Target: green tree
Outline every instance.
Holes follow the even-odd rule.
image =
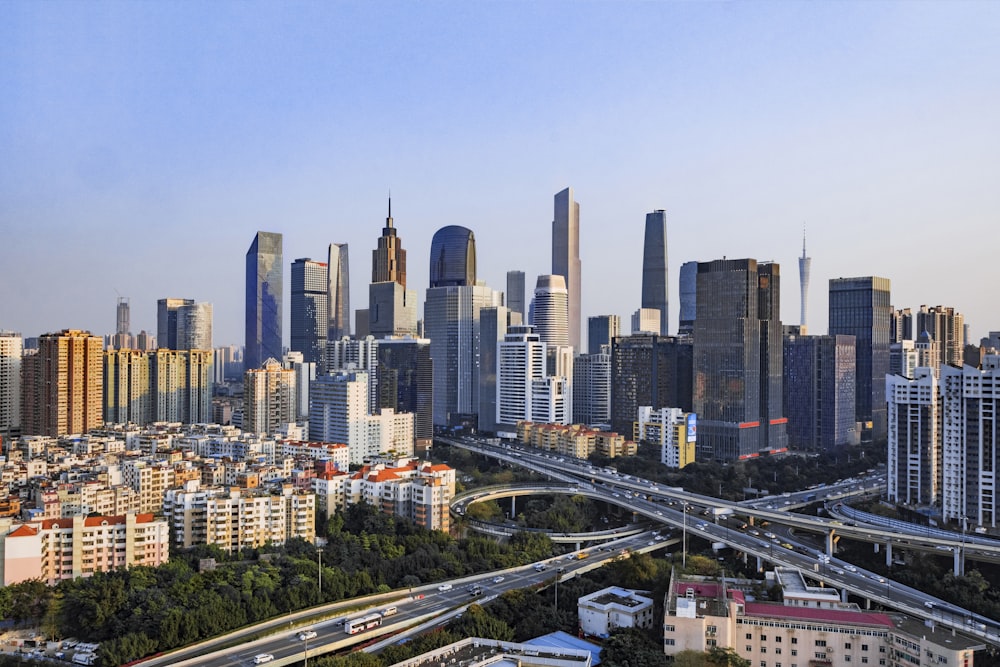
[[[613,631],[601,652],[602,664],[608,667],[663,667],[669,663],[658,642],[654,642],[643,630],[632,628]]]

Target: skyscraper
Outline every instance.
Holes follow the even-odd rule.
[[[784,400],[789,442],[795,448],[811,450],[826,450],[857,443],[855,411],[855,342],[852,336],[817,336],[789,335],[784,338]]]
[[[926,331],[937,344],[937,358],[933,363],[938,366],[949,365],[959,367],[963,366],[964,336],[964,316],[953,307],[936,306],[930,307],[922,304],[916,316],[916,332],[918,336]]]
[[[433,436],[433,368],[431,360],[429,340],[409,337],[397,337],[380,340],[377,344],[378,409],[389,408],[398,413],[412,413],[414,417],[414,435],[418,449],[425,449],[430,446]]]
[[[563,346],[570,345],[570,325],[567,320],[568,308],[568,296],[565,280],[562,275],[540,275],[537,280],[534,296],[533,324],[540,340],[551,346]]]
[[[281,364],[273,358],[267,358],[262,367],[249,369],[245,372],[243,430],[252,433],[274,433],[280,425],[296,421],[296,374],[294,370],[282,368]]]
[[[37,354],[25,356],[22,361],[22,432],[27,435],[41,435],[56,436],[85,433],[100,426],[103,420],[103,340],[82,330],[64,330],[58,333],[49,333],[39,337]]]
[[[430,256],[430,287],[459,286],[474,285],[476,281],[476,253],[475,238],[472,231],[464,227],[452,225],[438,229],[432,237]]]
[[[593,316],[588,318],[588,341],[587,350],[588,354],[600,354],[603,350],[604,346],[610,346],[614,338],[620,335],[621,324],[619,315],[603,315],[599,316]]]
[[[810,275],[811,259],[806,254],[806,246],[805,233],[803,230],[803,242],[802,255],[798,261],[800,281],[800,335],[807,335],[807,311],[808,299],[807,299]]]
[[[641,308],[659,309],[659,334],[669,335],[667,236],[665,211],[657,210],[646,215],[643,251]]]
[[[498,344],[496,417],[497,427],[509,432],[516,432],[516,426],[519,421],[568,424],[572,416],[572,397],[570,381],[565,377],[549,375],[546,370],[548,353],[546,344],[534,331],[533,326],[514,326],[509,328],[503,340]]]
[[[329,245],[328,254],[327,314],[328,318],[326,340],[338,340],[344,336],[351,336],[350,289],[348,243],[338,244],[334,243]]]
[[[552,225],[552,274],[563,276],[567,290],[568,302],[567,320],[569,344],[577,351],[581,351],[581,263],[579,249],[579,204],[574,201],[572,188],[568,187],[554,196],[554,219]]]
[[[526,321],[527,311],[525,305],[525,275],[523,271],[515,270],[507,271],[506,294],[506,304],[510,311],[519,313],[522,321]]]
[[[693,334],[697,300],[697,285],[698,261],[689,261],[681,265],[679,275],[679,297],[680,305],[678,334],[682,336],[689,336]]]
[[[479,362],[480,366],[479,381],[480,387],[479,392],[478,425],[479,431],[494,432],[498,430],[496,421],[498,386],[498,345],[506,335],[512,314],[506,306],[492,306],[480,309],[480,347]],[[520,318],[517,314],[513,318]]]
[[[269,357],[276,360],[282,358],[283,282],[282,234],[258,231],[246,255],[245,344],[245,369],[258,369]]]
[[[21,430],[22,361],[23,349],[23,340],[20,334],[8,331],[0,331],[0,436],[3,440],[2,445],[7,445],[12,437],[19,435]]]
[[[779,265],[771,263],[759,264],[753,259],[726,260],[698,263],[697,286],[697,309],[694,328],[694,344],[693,407],[698,416],[698,454],[720,461],[740,460],[766,453],[784,451],[787,447],[786,420],[783,415],[783,365],[779,289]]]
[[[177,309],[177,331],[176,335],[177,343],[176,349],[183,350],[213,350],[212,336],[213,314],[213,307],[211,303],[201,302],[189,302]]]
[[[156,340],[158,347],[166,349],[179,349],[177,335],[177,327],[178,311],[182,306],[193,304],[193,299],[165,298],[157,300],[157,333]]]
[[[612,430],[627,437],[632,438],[632,424],[636,421],[639,407],[649,406],[656,410],[662,408],[680,408],[686,412],[691,412],[692,398],[692,357],[693,349],[690,340],[671,337],[639,334],[615,337],[611,348],[610,391],[610,420]]]
[[[303,363],[321,363],[325,350],[329,324],[328,311],[328,264],[301,257],[293,262],[291,268],[291,287],[290,350],[302,353]]]
[[[372,283],[387,282],[397,282],[405,288],[406,284],[406,253],[393,225],[393,219],[391,215],[391,198],[390,198],[386,225],[382,231],[382,235],[378,240],[378,246],[373,252],[373,258]]]
[[[116,313],[116,325],[115,334],[111,335],[109,348],[117,349],[128,349],[134,347],[134,341],[130,333],[130,309],[129,298],[119,296],[117,300]]]
[[[590,425],[601,425],[606,429],[610,423],[611,413],[611,345],[603,345],[598,353],[581,354],[573,360],[573,417],[575,422]]]
[[[862,439],[884,440],[887,432],[886,393],[885,377],[889,368],[889,341],[892,312],[889,279],[877,277],[833,278],[829,283],[829,335],[854,335],[856,342],[856,419],[862,423]]]

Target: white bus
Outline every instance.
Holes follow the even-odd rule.
[[[381,625],[382,621],[382,614],[375,612],[358,618],[346,620],[344,629],[347,634],[355,634],[359,632],[373,629]]]

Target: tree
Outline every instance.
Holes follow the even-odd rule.
[[[715,667],[751,667],[751,660],[740,657],[733,648],[723,648],[716,646],[712,646],[708,652],[708,665]]]
[[[633,628],[613,631],[601,653],[602,664],[608,667],[662,667],[669,664],[660,644],[652,641],[642,630]]]

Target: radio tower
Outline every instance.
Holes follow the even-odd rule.
[[[802,255],[798,260],[800,279],[801,305],[800,326],[800,331],[801,335],[807,335],[807,296],[809,284],[810,272],[811,258],[806,255],[806,249],[805,228],[803,228],[803,242]]]

